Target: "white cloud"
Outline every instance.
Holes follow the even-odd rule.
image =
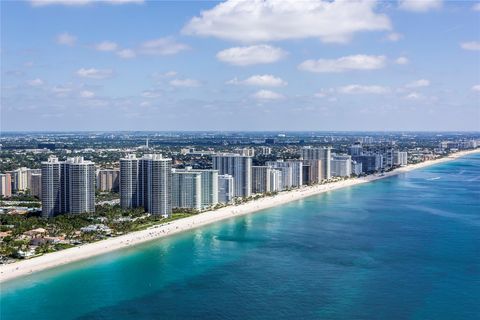
[[[471,41],[469,42],[464,42],[460,44],[461,48],[465,50],[469,50],[480,51],[480,42],[476,41]]]
[[[407,84],[406,87],[411,88],[428,87],[430,85],[430,81],[425,79],[420,79],[418,80],[417,80]]]
[[[91,91],[85,90],[84,90],[80,92],[80,97],[83,98],[88,98],[86,99],[93,98],[95,95],[95,93]]]
[[[433,9],[438,9],[442,7],[442,0],[399,0],[399,8],[404,10],[416,12],[426,12]]]
[[[252,96],[256,99],[263,100],[279,100],[284,98],[284,96],[278,93],[268,90],[259,90]]]
[[[196,80],[186,78],[188,79],[174,79],[169,82],[172,86],[181,87],[196,87],[200,86],[200,82]]]
[[[472,88],[473,91],[480,92],[480,84],[476,84],[478,85],[474,85]]]
[[[44,81],[38,78],[32,80],[29,80],[27,83],[28,85],[36,87],[36,86],[40,86],[44,84]]]
[[[202,11],[199,17],[194,17],[181,31],[186,34],[202,36],[210,36],[228,40],[253,43],[253,42],[276,41],[291,39],[318,38],[322,41],[342,43],[348,42],[355,33],[366,31],[389,30],[391,26],[390,21],[386,15],[375,13],[376,1],[367,0],[353,1],[332,1],[312,0],[308,1],[288,0],[252,0],[246,1],[228,0],[209,10]]]
[[[220,61],[239,66],[245,66],[257,64],[264,64],[273,63],[278,61],[286,57],[287,53],[280,48],[275,47],[268,45],[253,45],[255,46],[239,47],[234,47],[218,52],[216,56]]]
[[[266,87],[278,87],[287,85],[287,82],[278,77],[276,77],[272,75],[255,75],[243,80],[239,80],[235,78],[227,82],[227,84],[242,85],[246,85]]]
[[[480,3],[475,4],[472,8],[472,10],[476,11],[480,11]]]
[[[401,65],[405,65],[409,63],[409,59],[405,57],[400,57],[396,59],[395,62],[397,64]]]
[[[355,84],[351,85],[345,86],[338,88],[338,92],[344,94],[384,94],[390,92],[390,89],[386,87],[375,85],[362,85]]]
[[[333,59],[306,60],[299,65],[298,69],[305,71],[320,73],[337,72],[342,72],[354,70],[371,70],[380,69],[384,67],[386,62],[385,56],[354,55]]]
[[[156,79],[160,79],[169,78],[175,77],[178,73],[176,71],[170,70],[172,71],[162,72],[155,72],[151,74],[152,77]]]
[[[95,79],[103,79],[111,77],[113,74],[113,70],[109,69],[82,68],[78,70],[77,70],[76,74],[81,77]]]
[[[388,40],[392,42],[396,42],[402,39],[403,37],[403,35],[399,33],[391,33],[387,35],[387,40]]]
[[[99,51],[113,51],[117,50],[118,46],[115,42],[108,41],[104,41],[95,45],[95,49]]]
[[[141,96],[145,98],[157,98],[161,96],[162,95],[160,91],[156,90],[147,90],[142,92]]]
[[[423,96],[418,93],[414,92],[413,92],[409,94],[405,97],[405,98],[409,100],[418,100],[423,98]]]
[[[143,3],[145,0],[104,0],[100,1],[96,0],[30,0],[31,5],[34,7],[40,7],[52,5],[76,6],[83,6],[91,4],[100,3],[110,4],[115,5],[119,4],[138,3]]]
[[[136,54],[134,50],[130,49],[123,49],[116,52],[116,54],[121,58],[126,59],[130,59],[136,57]]]
[[[65,32],[58,35],[57,34],[56,41],[57,43],[62,45],[73,46],[75,45],[77,38],[67,32]]]
[[[68,87],[62,86],[54,86],[51,90],[53,94],[58,97],[66,97],[72,90],[73,89]]]
[[[160,38],[147,41],[141,44],[139,51],[144,54],[151,55],[171,55],[189,49],[187,45],[180,43],[176,42],[172,37],[163,37],[165,38]]]

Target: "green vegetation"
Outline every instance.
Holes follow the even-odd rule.
[[[24,252],[32,251],[32,256],[65,249],[79,244],[92,242],[114,236],[145,229],[152,226],[173,221],[193,215],[194,211],[173,213],[171,217],[165,218],[155,215],[151,215],[144,212],[143,207],[129,210],[122,210],[119,205],[104,205],[96,207],[96,212],[71,215],[66,214],[50,218],[42,218],[38,214],[12,215],[6,214],[0,215],[0,232],[9,233],[0,240],[0,261],[15,258],[22,258]],[[100,226],[97,230],[92,226]],[[82,229],[86,227],[91,229]]]

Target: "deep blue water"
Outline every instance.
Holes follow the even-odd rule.
[[[225,221],[180,235],[29,276],[2,285],[0,319],[15,319],[199,319],[480,319],[480,156],[476,155],[379,181],[312,197],[259,213]]]

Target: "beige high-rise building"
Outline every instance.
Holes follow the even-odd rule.
[[[97,189],[101,191],[112,192],[118,192],[119,188],[119,181],[120,169],[101,169],[97,171],[97,186],[96,184]]]
[[[0,174],[0,195],[6,198],[10,197],[12,196],[12,192],[11,187],[12,183],[11,179],[11,175],[10,173],[6,173],[4,174]]]

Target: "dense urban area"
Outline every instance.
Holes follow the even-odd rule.
[[[0,263],[7,263],[147,228],[206,211],[257,199],[293,189],[371,174],[382,174],[395,168],[442,157],[457,151],[477,148],[480,143],[480,133],[426,133],[318,132],[84,132],[63,133],[3,133],[1,138],[0,165]]]

